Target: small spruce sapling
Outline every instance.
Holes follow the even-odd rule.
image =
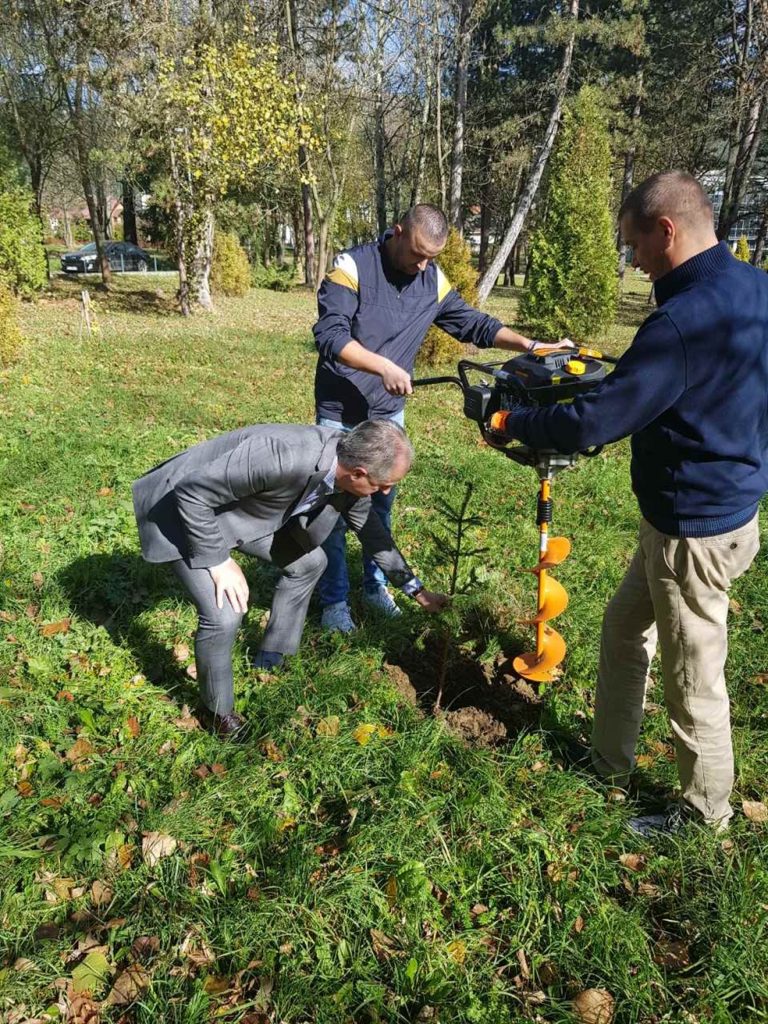
[[[474,488],[472,482],[466,482],[463,500],[458,508],[445,501],[438,501],[436,508],[446,525],[445,536],[430,531],[429,535],[438,552],[445,560],[450,569],[450,581],[447,592],[452,598],[459,594],[465,595],[471,592],[478,582],[476,566],[471,566],[463,582],[459,586],[459,576],[463,562],[469,558],[484,553],[488,548],[472,546],[471,533],[483,522],[479,517],[468,512]],[[460,611],[452,601],[451,608],[442,615],[438,631],[437,693],[434,705],[435,713],[440,712],[452,638],[459,630],[461,623]]]

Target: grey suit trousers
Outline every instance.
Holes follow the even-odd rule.
[[[212,712],[222,715],[232,711],[234,703],[232,657],[233,644],[243,616],[234,610],[225,597],[223,609],[217,608],[213,581],[207,569],[190,567],[184,559],[171,562],[172,569],[188,591],[198,611],[198,626],[195,638],[195,657],[201,700]],[[263,650],[294,654],[298,649],[312,592],[328,561],[321,547],[303,553],[297,547],[295,560],[280,565],[280,576],[275,589],[268,625],[261,644]],[[267,536],[242,546],[239,551],[276,565],[272,551],[274,536]]]

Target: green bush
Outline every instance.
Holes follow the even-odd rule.
[[[272,265],[265,267],[257,263],[251,267],[251,283],[253,287],[269,289],[280,292],[286,292],[290,290],[292,277],[292,268],[287,266],[282,268]]]
[[[744,262],[750,262],[750,252],[747,238],[742,234],[737,241],[735,252],[736,258]]]
[[[17,301],[9,285],[0,276],[0,366],[8,366],[13,360],[21,342],[21,335],[17,318]]]
[[[215,237],[210,281],[212,293],[238,297],[246,295],[250,287],[250,267],[246,253],[241,246],[235,233],[217,233]]]
[[[6,284],[15,294],[29,296],[44,286],[47,280],[45,251],[43,246],[41,224],[31,208],[32,194],[22,186],[6,184],[0,187],[0,273]]]
[[[566,335],[581,343],[599,334],[614,321],[618,298],[617,261],[611,205],[611,151],[605,114],[598,89],[584,86],[566,109],[552,164],[544,219],[536,231],[532,242],[529,271],[529,285],[521,300],[520,317],[533,331],[548,340]]]
[[[469,245],[461,236],[455,228],[451,228],[445,246],[438,259],[438,264],[453,288],[471,305],[476,305],[478,300],[477,287],[477,273],[472,264]],[[430,367],[456,359],[462,354],[462,344],[434,325],[429,330],[419,352],[419,364]]]

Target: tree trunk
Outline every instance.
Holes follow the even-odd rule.
[[[314,288],[316,283],[315,270],[315,244],[313,224],[311,188],[309,182],[310,176],[309,157],[306,145],[300,144],[298,148],[298,160],[301,179],[301,188],[303,219],[304,270],[306,287]],[[296,96],[299,112],[302,108],[301,84],[301,54],[299,42],[297,10],[296,0],[287,0],[286,15],[288,26],[288,39],[295,65]],[[298,246],[298,235],[294,240],[294,245]]]
[[[200,224],[195,234],[193,256],[191,268],[191,290],[197,304],[204,310],[209,312],[213,310],[213,303],[210,290],[210,275],[213,252],[214,220],[212,211],[210,208],[198,214]]]
[[[315,243],[313,223],[311,189],[306,180],[308,171],[306,147],[299,146],[299,163],[302,174],[301,194],[302,198],[303,227],[304,264],[305,284],[310,288],[314,288],[316,279],[314,274],[315,260]],[[294,243],[298,246],[298,237]]]
[[[187,213],[182,198],[182,187],[181,176],[174,145],[169,148],[170,167],[173,184],[173,199],[175,214],[175,235],[179,280],[178,295],[181,313],[185,316],[191,315],[191,301],[187,263],[185,248],[186,244],[186,227]]]
[[[300,243],[300,238],[302,234],[302,218],[299,209],[294,205],[291,210],[291,217],[293,237],[293,271],[295,277],[305,277],[305,270],[303,264],[303,249]]]
[[[374,159],[376,210],[378,233],[382,234],[388,226],[387,210],[386,133],[384,111],[382,13],[377,7],[376,12],[376,35],[374,79]]]
[[[763,209],[758,228],[754,250],[752,255],[751,262],[754,266],[758,267],[762,266],[768,234],[768,206]]]
[[[462,203],[461,205],[464,155],[464,137],[467,96],[468,72],[471,37],[471,0],[461,0],[457,40],[457,56],[454,85],[454,124],[450,178],[450,201],[448,217],[450,224],[459,232],[463,232]]]
[[[633,188],[636,151],[636,132],[640,121],[643,78],[643,69],[638,72],[637,81],[637,91],[631,117],[631,133],[630,144],[625,153],[622,182],[621,203],[625,200]],[[618,269],[618,277],[622,282],[625,276],[628,248],[621,235],[621,227],[619,223],[617,230],[617,242],[619,254]]]
[[[68,249],[72,249],[74,246],[74,241],[72,233],[71,222],[70,223],[68,212],[65,204],[62,211],[63,217],[64,238],[65,244]]]
[[[432,59],[428,57],[423,99],[422,104],[418,146],[413,183],[410,198],[410,206],[412,207],[420,202],[426,162],[427,136],[431,106],[432,80]]]
[[[490,293],[500,272],[517,240],[532,206],[557,135],[568,85],[575,42],[576,25],[579,11],[579,0],[570,0],[570,9],[571,31],[565,48],[556,90],[555,102],[540,151],[535,161],[527,183],[514,212],[510,226],[489,268],[481,279],[478,290],[479,301],[485,301]]]
[[[480,241],[478,259],[478,271],[481,276],[486,268],[486,263],[488,251],[490,220],[490,214],[487,196],[481,207],[480,236]]]
[[[132,184],[128,181],[122,181],[122,197],[123,211],[122,215],[123,223],[123,237],[125,241],[138,245],[138,238],[134,190]]]
[[[447,200],[447,188],[444,163],[444,145],[442,123],[442,39],[440,34],[439,13],[439,5],[435,3],[435,31],[436,43],[435,66],[435,128],[436,156],[441,199],[441,208],[445,211]]]
[[[762,9],[765,0],[758,0],[758,17],[755,19],[755,0],[747,0],[739,7],[733,6],[733,27],[731,40],[733,51],[733,72],[736,84],[728,143],[728,154],[722,201],[716,231],[718,239],[727,239],[736,220],[747,193],[765,122],[768,105],[768,69],[766,55],[768,47],[768,34]]]

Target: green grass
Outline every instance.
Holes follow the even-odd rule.
[[[419,666],[422,681],[434,670],[429,621],[411,604],[394,624],[368,620],[351,639],[324,637],[313,610],[299,655],[284,678],[259,680],[247,669],[272,592],[270,570],[247,562],[254,602],[235,653],[237,706],[257,724],[254,740],[237,748],[184,728],[183,704],[194,705],[195,685],[187,673],[194,612],[166,571],[139,558],[128,485],[137,475],[186,445],[249,421],[312,421],[312,297],[255,290],[244,300],[222,301],[215,315],[183,321],[172,312],[171,279],[152,275],[117,279],[111,296],[96,296],[99,335],[79,336],[78,282],[58,282],[52,294],[23,310],[27,343],[17,364],[3,373],[0,401],[0,535],[2,539],[0,673],[0,1020],[58,1015],[59,996],[92,942],[113,973],[92,983],[99,1002],[127,967],[144,963],[134,1004],[101,1008],[104,1020],[296,1022],[431,1021],[451,1022],[572,1021],[572,998],[588,987],[612,992],[619,1023],[768,1020],[768,879],[766,829],[737,814],[728,845],[701,830],[651,847],[630,838],[623,825],[630,814],[656,805],[676,782],[664,712],[647,717],[638,793],[623,803],[589,776],[567,769],[557,757],[561,736],[588,733],[601,613],[633,550],[637,518],[624,443],[558,477],[554,488],[556,528],[573,541],[574,553],[558,573],[572,600],[558,624],[570,645],[564,672],[506,743],[490,750],[469,746],[398,693],[390,665]],[[415,395],[407,411],[418,460],[396,504],[396,537],[431,587],[446,586],[447,572],[430,537],[438,498],[457,504],[471,479],[484,556],[475,558],[480,596],[458,599],[459,630],[451,670],[454,696],[479,662],[489,667],[500,647],[514,653],[531,642],[514,619],[533,602],[532,578],[517,571],[536,557],[535,476],[483,447],[454,390],[440,388]],[[766,559],[764,554],[734,589],[729,667],[738,771],[736,802],[766,799],[768,689],[753,680],[768,669]],[[620,352],[647,311],[647,283],[630,276],[616,329],[595,342]],[[142,836],[153,831],[173,836],[177,847],[152,867],[141,858]],[[515,293],[492,297],[491,311],[514,323]],[[360,724],[381,724],[386,733],[361,746],[353,733]],[[635,871],[620,856],[643,853]]]

